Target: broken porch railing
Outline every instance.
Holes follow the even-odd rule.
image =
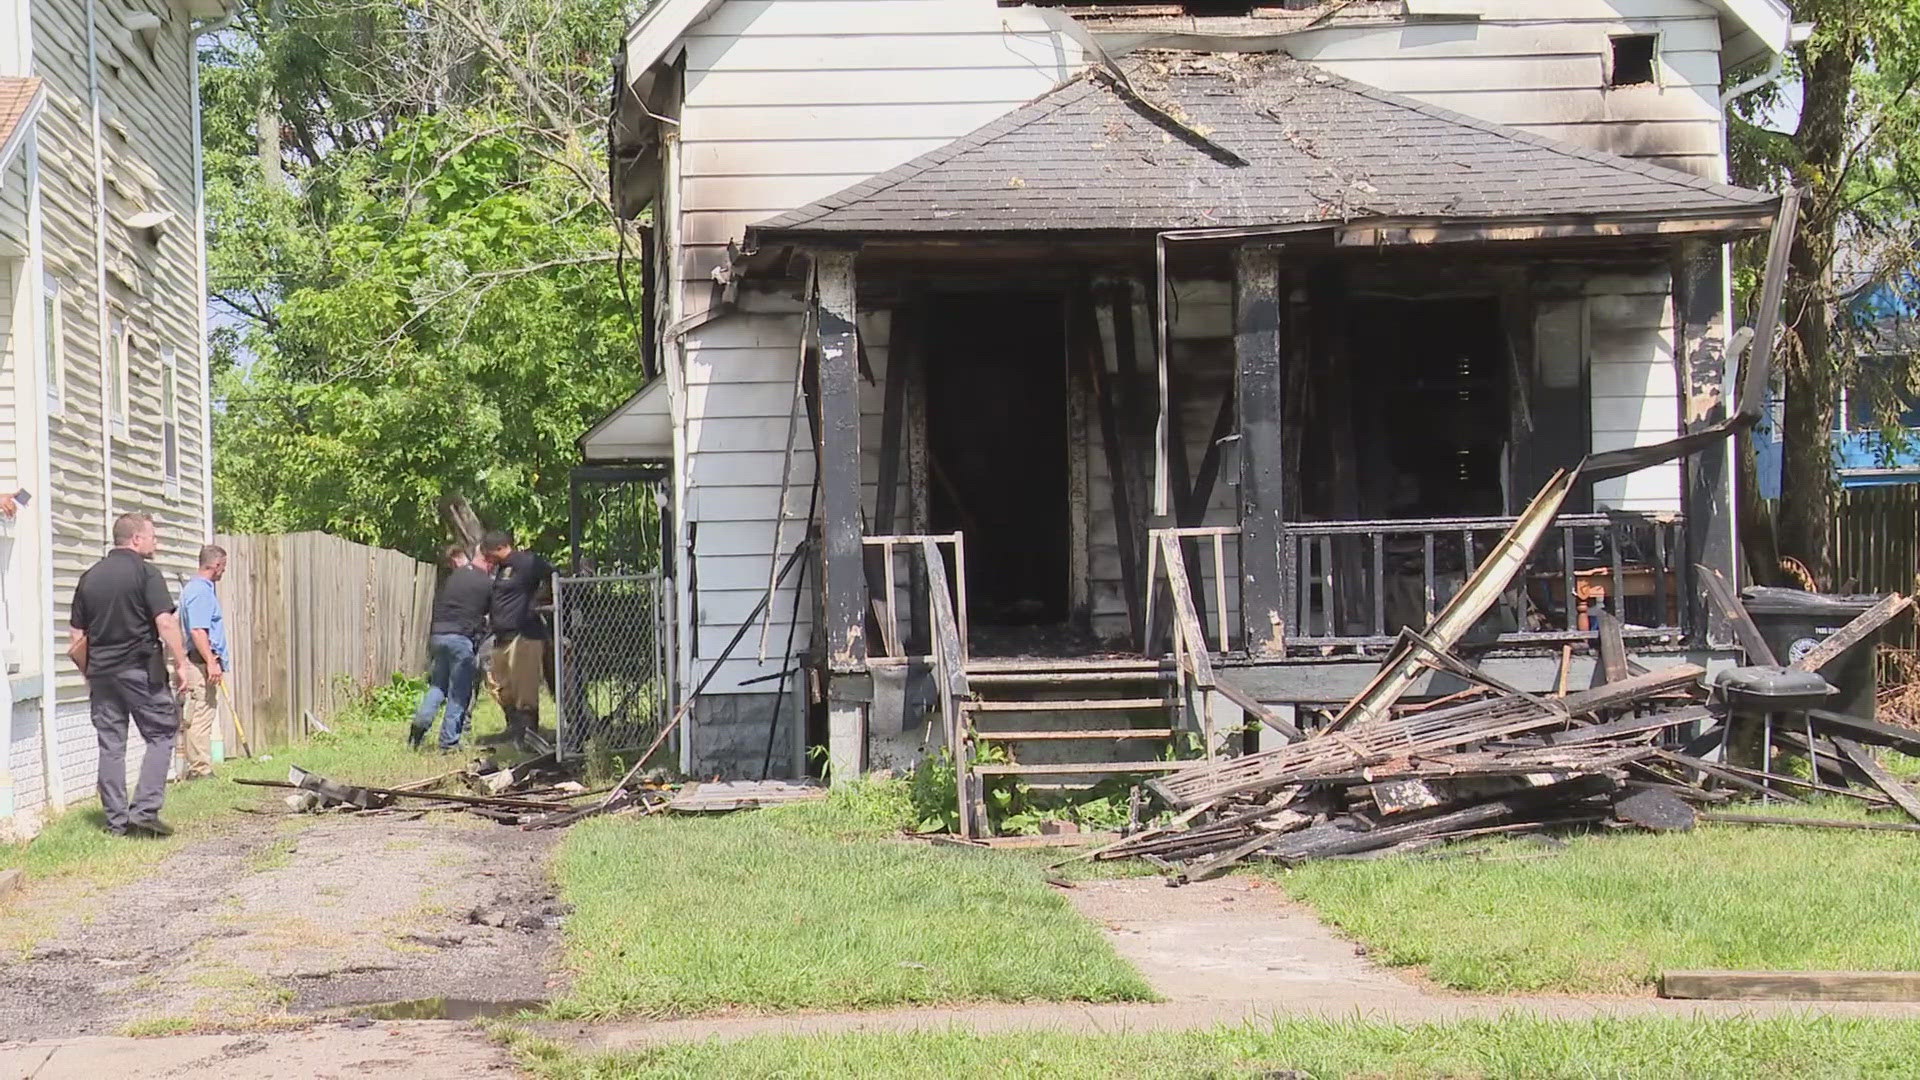
[[[1516,519],[1515,517],[1303,522],[1282,526],[1281,560],[1286,572],[1285,609],[1291,616],[1290,647],[1390,648],[1401,628],[1427,625]],[[1679,641],[1687,636],[1690,587],[1685,559],[1685,522],[1678,514],[1560,514],[1500,603],[1480,624],[1478,636],[1509,645],[1565,643],[1587,639],[1597,628],[1594,615],[1603,608],[1621,620],[1629,639]]]

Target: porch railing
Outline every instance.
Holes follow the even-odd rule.
[[[1160,574],[1165,574],[1170,610],[1172,652],[1179,672],[1181,697],[1191,705],[1197,701],[1201,714],[1201,731],[1208,761],[1216,757],[1217,743],[1211,695],[1217,686],[1211,655],[1213,650],[1225,651],[1229,638],[1225,586],[1227,580],[1224,537],[1240,533],[1237,527],[1154,528],[1149,534],[1146,623],[1153,627],[1153,600],[1158,591]],[[1211,538],[1214,564],[1217,644],[1210,644],[1198,612],[1182,549],[1182,540]]]
[[[1292,523],[1283,527],[1281,543],[1290,647],[1391,647],[1401,627],[1427,625],[1516,519],[1501,517]],[[1596,629],[1593,614],[1603,608],[1621,620],[1625,637],[1641,640],[1683,640],[1687,635],[1689,584],[1684,552],[1684,522],[1680,515],[1613,513],[1561,515],[1512,587],[1469,638],[1514,645],[1562,643],[1587,639]]]
[[[940,551],[943,547],[951,551],[953,570],[952,586],[948,587],[944,564],[938,571],[939,592],[948,595],[948,608],[953,613],[961,660],[965,661],[969,632],[966,598],[967,586],[964,535],[957,532],[950,534],[922,535],[915,534],[864,536],[862,542],[868,549],[877,549],[881,560],[880,581],[872,598],[873,614],[880,628],[881,641],[870,644],[870,658],[907,659],[907,639],[902,632],[899,609],[900,593],[897,559],[903,552],[909,561],[917,555],[921,558],[924,577],[917,587],[927,589],[927,597],[913,596],[910,603],[934,605],[932,580],[936,576],[933,563],[942,559]],[[911,658],[931,663],[936,657],[932,653]]]

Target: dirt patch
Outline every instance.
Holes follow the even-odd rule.
[[[21,992],[0,996],[0,1031],[33,1032],[37,1038],[180,1029],[230,1029],[298,1022],[319,1011],[358,1003],[442,997],[535,1001],[552,995],[563,911],[545,870],[557,834],[523,832],[459,819],[329,818],[237,822],[229,834],[183,848],[138,882],[96,895],[21,960],[0,964],[0,982]]]

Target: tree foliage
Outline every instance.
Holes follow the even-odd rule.
[[[434,503],[442,494],[465,494],[483,519],[554,550],[565,532],[567,474],[578,435],[640,384],[634,312],[616,258],[622,247],[604,195],[604,111],[625,11],[604,0],[249,0],[232,30],[213,39],[203,56],[212,298],[218,317],[215,438],[216,507],[222,528],[245,532],[316,529],[425,556],[444,536]]]
[[[1781,83],[1737,102],[1731,154],[1736,180],[1756,187],[1800,186],[1806,194],[1790,258],[1778,359],[1781,373],[1783,466],[1777,535],[1778,554],[1799,560],[1823,584],[1832,580],[1827,537],[1836,511],[1833,448],[1836,403],[1843,389],[1865,397],[1896,446],[1907,438],[1895,421],[1902,402],[1920,390],[1920,357],[1915,356],[1910,324],[1920,259],[1920,0],[1795,0],[1795,18],[1816,24],[1811,39],[1793,49]],[[1792,131],[1769,130],[1765,118],[1798,111]],[[1750,260],[1743,278],[1750,284],[1758,273]],[[1760,576],[1771,577],[1776,568],[1763,564]]]

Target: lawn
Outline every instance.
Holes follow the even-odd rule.
[[[416,690],[398,684],[380,689],[330,720],[331,734],[319,734],[305,744],[272,749],[253,759],[231,759],[218,767],[213,779],[170,784],[161,817],[176,829],[176,835],[165,840],[115,837],[103,832],[103,816],[91,793],[57,816],[28,844],[0,845],[0,869],[21,867],[29,882],[65,881],[85,885],[107,885],[133,878],[185,844],[216,834],[233,823],[235,806],[259,806],[286,793],[235,785],[233,778],[284,779],[291,764],[332,778],[375,786],[390,786],[442,773],[467,760],[411,751],[404,740]],[[473,734],[484,734],[504,728],[504,719],[492,701],[482,701]]]
[[[546,1080],[639,1080],[643,1078],[869,1078],[1022,1077],[1048,1080],[1289,1076],[1395,1078],[1451,1077],[1604,1080],[1608,1078],[1682,1078],[1686,1080],[1909,1077],[1920,1054],[1920,1022],[1820,1017],[1700,1020],[1653,1018],[1552,1021],[1514,1014],[1500,1019],[1413,1026],[1357,1021],[1289,1020],[1192,1032],[1100,1035],[1041,1033],[979,1035],[957,1031],[760,1038],[675,1044],[611,1055],[582,1054],[522,1036],[509,1036],[525,1067]]]
[[[1322,862],[1273,873],[1291,896],[1311,904],[1322,919],[1368,947],[1371,958],[1392,965],[1422,965],[1427,976],[1446,987],[1472,992],[1644,993],[1664,969],[1918,969],[1920,959],[1920,835],[1702,824],[1689,834],[1602,833],[1572,838],[1562,854],[1541,858]],[[1769,813],[1862,818],[1854,803],[1838,801],[1809,807],[1771,807]],[[1512,841],[1503,852],[1522,856],[1540,849]]]
[[[901,783],[869,783],[826,801],[712,818],[600,819],[573,827],[565,840],[555,869],[566,899],[576,906],[565,933],[575,983],[552,1011],[568,1018],[680,1016],[733,1008],[767,1011],[875,1007],[972,1001],[1153,1000],[1152,990],[1027,862],[888,839],[913,818]]]

